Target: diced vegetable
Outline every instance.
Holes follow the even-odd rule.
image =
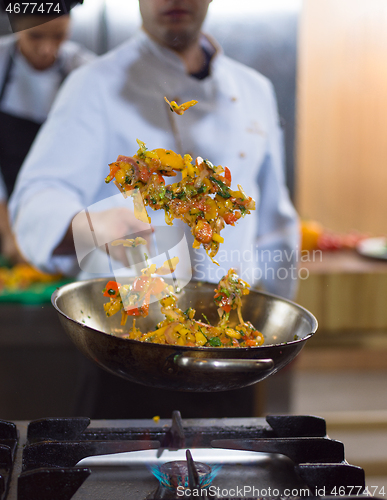
[[[195,319],[195,310],[190,307],[183,312],[177,305],[177,298],[166,284],[162,278],[151,276],[157,268],[154,264],[142,270],[142,275],[133,281],[132,285],[120,285],[115,282],[109,282],[104,291],[111,300],[103,306],[108,317],[121,310],[122,317],[121,324],[125,325],[128,317],[147,316],[151,295],[155,295],[159,302],[165,319],[159,323],[154,330],[144,334],[136,327],[135,318],[131,329],[122,337],[146,342],[170,344],[180,346],[203,347],[252,347],[261,345],[264,340],[262,333],[255,329],[251,323],[243,321],[240,312],[242,296],[249,293],[249,285],[238,277],[233,269],[229,270],[228,274],[221,279],[215,292],[214,300],[219,308],[219,320],[216,326],[212,325],[207,317],[203,314],[206,323]],[[233,308],[237,310],[240,323],[230,328],[229,314]],[[110,289],[114,294],[108,294]]]
[[[140,195],[141,203],[135,201],[135,213],[136,217],[146,222],[150,222],[144,208],[144,204],[155,210],[164,210],[166,223],[172,225],[174,219],[179,219],[189,225],[192,233],[195,237],[194,248],[198,248],[202,245],[211,259],[215,257],[223,240],[219,234],[226,224],[233,225],[241,218],[255,208],[255,202],[244,193],[243,189],[239,185],[237,191],[231,190],[231,171],[226,167],[214,166],[210,161],[197,157],[193,165],[191,155],[181,156],[173,151],[160,148],[148,152],[145,143],[138,140],[139,148],[134,157],[119,156],[116,162],[110,164],[110,174],[105,178],[106,182],[113,181],[124,195],[133,190]],[[176,176],[176,172],[182,172],[182,180],[165,186],[164,177]]]

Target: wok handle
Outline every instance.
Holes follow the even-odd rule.
[[[263,371],[271,369],[274,367],[274,361],[270,359],[210,359],[212,358],[204,359],[181,355],[176,355],[174,359],[175,364],[181,368],[203,372],[240,372]]]

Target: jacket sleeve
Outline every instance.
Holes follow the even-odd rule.
[[[92,85],[90,73],[83,67],[70,75],[61,89],[47,120],[40,131],[20,171],[15,188],[10,200],[10,212],[11,220],[18,244],[23,255],[36,266],[47,272],[61,272],[67,274],[75,274],[80,271],[74,257],[64,256],[53,256],[53,252],[63,238],[74,216],[94,200],[104,175],[104,152],[106,148],[107,134],[105,130],[104,115],[98,88],[94,78]]]
[[[275,97],[272,87],[270,87],[268,145],[266,154],[258,175],[258,181],[260,196],[258,211],[258,228],[256,242],[260,257],[261,277],[261,283],[266,291],[280,295],[287,298],[293,299],[297,289],[297,260],[299,241],[299,223],[297,214],[290,199],[285,180],[284,169],[283,137],[279,122]]]

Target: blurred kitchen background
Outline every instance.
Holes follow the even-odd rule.
[[[249,0],[235,0],[213,0],[205,28],[216,37],[227,54],[255,68],[270,78],[275,86],[285,137],[287,184],[299,213],[304,221],[304,260],[300,261],[303,271],[297,301],[314,313],[319,322],[319,330],[290,368],[279,375],[291,389],[289,395],[273,394],[273,387],[279,387],[271,382],[257,386],[256,414],[289,412],[299,414],[316,414],[327,418],[329,436],[344,441],[348,461],[365,468],[368,485],[387,485],[387,261],[360,256],[355,247],[360,236],[386,237],[387,204],[387,2],[383,0]],[[73,396],[68,390],[68,381],[74,379],[77,363],[75,349],[65,337],[49,304],[27,305],[0,303],[0,414],[2,419],[26,419],[65,415]],[[83,6],[74,8],[72,38],[100,55],[130,37],[139,24],[137,0],[85,0]],[[0,17],[0,36],[11,32],[7,18]]]

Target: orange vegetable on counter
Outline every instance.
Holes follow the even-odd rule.
[[[318,242],[320,237],[323,233],[323,226],[316,221],[312,220],[302,220],[301,223],[301,250],[313,250],[318,248]]]

